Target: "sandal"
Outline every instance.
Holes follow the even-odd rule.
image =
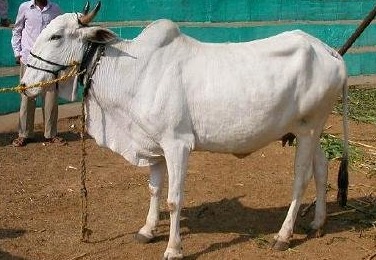
[[[55,136],[56,137],[49,138],[45,138],[45,142],[52,144],[63,145],[67,145],[67,143],[63,138]]]
[[[28,144],[28,139],[24,137],[18,137],[12,141],[12,145],[15,147],[21,147],[26,146],[27,142]]]

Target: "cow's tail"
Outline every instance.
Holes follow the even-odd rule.
[[[347,200],[348,187],[349,183],[348,178],[349,153],[349,138],[348,115],[348,86],[346,80],[342,90],[343,110],[343,152],[338,174],[338,188],[337,201],[341,207],[346,206]]]

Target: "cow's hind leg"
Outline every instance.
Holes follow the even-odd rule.
[[[289,247],[289,241],[293,234],[293,230],[298,211],[301,204],[304,192],[312,176],[313,168],[313,158],[316,147],[319,145],[319,137],[314,137],[312,133],[308,133],[304,135],[298,135],[297,138],[298,143],[296,151],[295,160],[295,165],[294,169],[295,173],[293,189],[293,198],[286,217],[284,222],[279,232],[275,237],[275,242],[273,248],[277,250],[287,250]]]
[[[314,164],[314,176],[316,187],[316,201],[315,214],[314,219],[310,226],[311,229],[308,235],[310,237],[319,237],[323,235],[323,227],[325,223],[326,219],[326,187],[328,175],[328,161],[320,145],[318,145],[315,152],[313,166]]]
[[[151,197],[150,200],[150,205],[147,217],[146,219],[146,223],[139,231],[135,236],[136,240],[142,243],[149,243],[155,236],[155,232],[157,225],[159,221],[159,215],[160,197],[162,189],[163,184],[164,176],[166,172],[166,165],[165,161],[164,161],[157,164],[150,166],[150,175],[149,188]]]

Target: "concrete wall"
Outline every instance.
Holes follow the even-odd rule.
[[[323,21],[344,20],[355,20],[362,19],[366,13],[370,11],[374,6],[375,2],[371,0],[260,0],[126,0],[102,0],[102,10],[98,17],[98,21],[103,21],[152,20],[160,18],[169,18],[176,21],[211,22],[257,21],[273,21],[284,20],[288,21],[301,20]],[[60,5],[65,12],[73,12],[80,11],[86,2],[86,0],[53,0]],[[10,16],[14,18],[17,12],[18,5],[25,1],[19,0],[10,1]],[[95,2],[91,1],[93,6]]]
[[[375,4],[374,0],[255,0],[132,0],[103,0],[101,10],[96,19],[97,22],[109,27],[123,38],[133,39],[150,21],[161,18],[168,18],[178,22],[183,32],[200,40],[209,42],[246,41],[267,37],[288,30],[301,29],[319,38],[334,48],[340,48],[353,32],[361,21],[373,8]],[[376,74],[376,23],[374,22],[367,29],[345,56],[349,74],[354,75]],[[10,43],[11,30],[6,28],[0,28],[0,67],[15,65]],[[81,11],[86,1],[54,0],[60,5],[64,12],[74,12]],[[4,101],[4,94],[0,99],[0,113],[9,112],[18,103],[9,98]],[[17,13],[18,5],[24,1],[14,0],[10,2],[9,16],[14,21]],[[0,78],[0,87],[17,83],[17,76],[5,78]]]

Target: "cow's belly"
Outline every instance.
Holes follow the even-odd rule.
[[[196,150],[206,150],[215,152],[239,154],[247,154],[255,151],[265,146],[274,141],[280,139],[285,134],[292,130],[292,121],[280,122],[273,122],[264,118],[264,120],[249,122],[238,122],[232,121],[222,123],[218,122],[214,123],[206,122],[201,122],[200,127],[195,129],[195,144]]]
[[[208,150],[217,152],[241,154],[255,151],[280,138],[288,132],[292,132],[300,113],[297,107],[297,101],[288,93],[293,92],[294,86],[290,86],[283,89],[273,89],[270,87],[265,91],[261,90],[253,91],[247,91],[239,87],[241,95],[236,93],[232,94],[218,91],[214,92],[214,98],[208,95],[195,96],[197,102],[190,106],[190,114],[192,119],[193,131],[195,135],[195,147],[199,150]]]
[[[258,150],[259,149],[278,139],[283,136],[283,134],[279,135],[272,134],[267,137],[264,135],[257,135],[245,137],[234,136],[233,138],[223,139],[219,140],[216,138],[196,138],[196,150],[210,151],[215,152],[225,153],[242,154],[248,154]]]

